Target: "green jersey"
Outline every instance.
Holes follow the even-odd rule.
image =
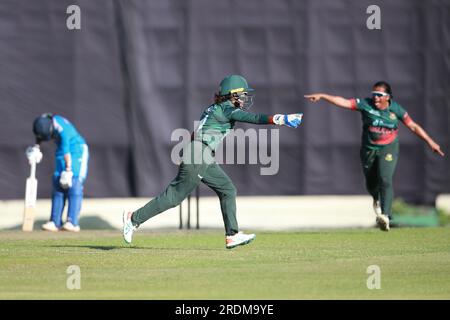
[[[373,103],[372,98],[366,98],[364,99],[351,99],[352,103],[352,109],[361,112],[363,125],[362,140],[362,145],[370,149],[378,149],[395,142],[398,140],[398,126],[399,120],[403,122],[407,125],[411,120],[407,113],[400,104],[392,100],[387,108],[382,110],[377,109]]]
[[[229,100],[223,103],[210,105],[203,113],[201,117],[199,126],[194,133],[193,139],[203,142],[213,150],[215,150],[222,140],[234,127],[236,122],[244,122],[258,124],[268,124],[272,123],[271,117],[264,114],[252,114],[234,106]]]

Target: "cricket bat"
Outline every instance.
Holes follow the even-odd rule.
[[[30,176],[26,179],[25,202],[22,230],[28,232],[33,231],[34,219],[35,215],[35,211],[37,196],[37,184],[38,182],[36,178],[36,162],[33,161],[30,165],[31,167],[30,172]]]

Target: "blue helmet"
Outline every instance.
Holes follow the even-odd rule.
[[[35,134],[37,142],[46,141],[50,140],[53,136],[54,129],[53,124],[53,115],[48,113],[47,113],[38,117],[34,120],[33,127],[33,133]]]

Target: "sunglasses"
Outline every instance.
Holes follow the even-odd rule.
[[[389,96],[389,94],[385,92],[376,91],[372,91],[372,93],[371,91],[372,97],[378,97]]]

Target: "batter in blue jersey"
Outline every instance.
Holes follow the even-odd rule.
[[[60,115],[44,114],[34,120],[33,129],[36,139],[36,145],[27,149],[27,156],[30,162],[34,160],[37,164],[42,158],[42,154],[39,146],[44,141],[54,140],[56,144],[55,159],[55,167],[53,179],[52,207],[50,221],[42,225],[42,229],[49,231],[56,231],[63,230],[76,232],[80,231],[79,222],[79,216],[83,195],[83,185],[87,177],[89,152],[85,140],[78,132],[72,123]],[[62,223],[62,216],[66,200],[68,203],[68,213],[66,222]]]

